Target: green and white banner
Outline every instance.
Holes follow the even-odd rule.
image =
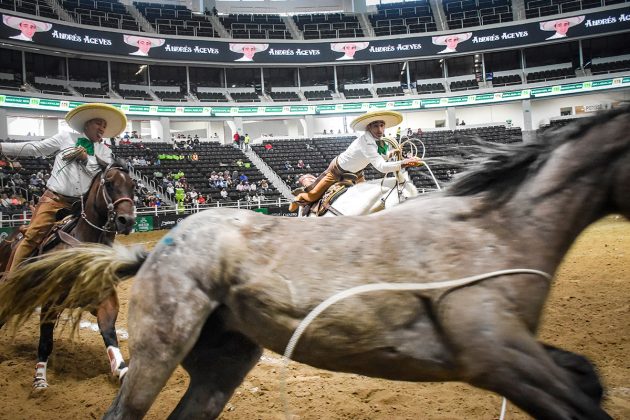
[[[204,106],[132,105],[112,103],[128,115],[133,116],[198,117],[225,117],[248,116],[252,117],[273,116],[296,116],[364,112],[376,109],[384,109],[400,111],[470,105],[491,104],[510,101],[582,93],[630,87],[630,75],[620,77],[516,90],[419,99],[398,99],[333,104],[329,103],[313,105],[286,105]],[[82,104],[83,102],[39,98],[24,96],[0,95],[0,107],[33,109],[65,112]]]

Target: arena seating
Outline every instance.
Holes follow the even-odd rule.
[[[10,78],[0,78],[0,89],[14,90],[18,91],[23,89],[22,87],[22,83],[14,78],[8,79]]]
[[[182,5],[142,2],[134,2],[134,5],[153,27],[161,34],[187,36],[210,37],[219,37],[218,33],[215,31],[211,22],[205,15],[195,14],[189,9]]]
[[[538,82],[542,81],[559,80],[568,78],[572,78],[576,77],[574,70],[570,68],[561,68],[557,69],[553,69],[541,71],[528,72],[526,78],[528,83]]]
[[[125,99],[144,100],[153,100],[149,93],[145,90],[137,89],[133,90],[133,89],[120,89],[116,89],[120,95]]]
[[[292,37],[283,20],[279,15],[263,14],[229,14],[228,16],[220,15],[219,19],[227,31],[231,34],[233,38],[242,39],[291,39]]]
[[[303,93],[305,97],[308,101],[331,100],[333,99],[332,95],[332,91],[328,90],[304,90]]]
[[[269,95],[274,101],[301,101],[301,99],[297,93],[293,91],[288,91],[284,92],[280,91],[273,91],[269,93]]]
[[[97,26],[133,31],[142,31],[136,20],[127,10],[125,5],[114,0],[109,1],[101,0],[61,0],[60,4],[75,18],[77,22],[84,25]]]
[[[455,91],[470,90],[479,89],[479,87],[478,82],[474,79],[470,79],[468,80],[460,80],[451,82],[449,86],[451,91]]]
[[[252,92],[230,92],[230,95],[235,102],[259,102],[261,101],[259,97],[256,93]]]
[[[109,97],[109,93],[102,87],[94,87],[74,86],[73,84],[73,88],[80,93],[85,97],[100,98],[104,98]]]
[[[228,99],[223,93],[219,92],[203,92],[196,90],[198,91],[194,91],[194,93],[200,101],[213,102],[226,102],[229,100]]]
[[[372,98],[373,96],[369,89],[365,88],[360,88],[356,89],[344,89],[343,93],[346,99]]]
[[[370,20],[376,36],[384,36],[437,31],[437,27],[434,18],[429,2],[426,0],[414,2],[409,1],[399,3],[381,4],[377,6],[378,14],[371,15]]]
[[[64,86],[60,84],[56,84],[37,82],[30,82],[31,86],[39,90],[43,93],[51,94],[64,95],[71,95],[71,92]]]
[[[376,93],[377,91],[377,96],[382,97],[400,96],[404,96],[404,92],[401,86],[394,86],[396,87],[391,87],[377,88]]]
[[[595,64],[591,65],[591,72],[593,75],[611,73],[615,72],[628,71],[630,70],[630,60],[620,60],[618,61],[614,61]]]
[[[50,18],[59,20],[59,17],[49,4],[42,0],[24,0],[20,1],[8,0],[0,0],[0,9],[5,9],[27,14]]]
[[[498,76],[494,77],[492,81],[492,85],[495,87],[505,86],[512,85],[521,84],[522,82],[521,76],[519,75],[513,74],[515,75]]]
[[[525,4],[525,13],[527,19],[553,15],[578,11],[580,10],[605,6],[615,4],[624,3],[625,0],[524,0]]]
[[[445,87],[443,83],[431,83],[427,84],[423,84],[417,85],[417,90],[419,94],[441,93],[443,93],[446,91]]]
[[[154,87],[153,91],[158,98],[163,101],[180,102],[188,101],[185,94],[180,91],[161,91]]]
[[[449,29],[456,29],[514,21],[511,4],[511,0],[446,0],[442,2],[446,17]]]
[[[202,142],[196,145],[190,150],[174,150],[171,144],[163,142],[148,142],[143,144],[145,149],[138,149],[136,145],[119,145],[112,148],[116,155],[129,159],[135,156],[146,156],[148,148],[153,156],[166,155],[181,155],[186,158],[179,160],[170,160],[166,159],[160,160],[160,164],[133,168],[154,181],[159,185],[163,185],[163,178],[154,176],[156,172],[166,177],[169,172],[176,173],[182,171],[188,184],[200,193],[216,202],[221,200],[220,189],[209,186],[208,179],[211,172],[236,171],[246,174],[250,183],[261,181],[265,176],[250,162],[240,149],[230,146],[222,145],[217,142]],[[237,191],[234,184],[228,191],[229,195],[227,201],[236,201],[245,197],[246,193]],[[279,192],[270,185],[271,190],[264,194],[266,199],[274,199],[280,196]],[[198,156],[198,160],[194,161],[189,158],[195,152]],[[236,165],[239,160],[243,161],[243,166]]]
[[[302,31],[305,39],[357,38],[365,36],[359,24],[357,16],[348,14],[338,13],[331,13],[327,14],[307,14],[295,15],[293,18],[300,31]]]

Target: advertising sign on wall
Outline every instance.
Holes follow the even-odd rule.
[[[146,232],[154,230],[154,220],[153,216],[138,216],[136,219],[134,226],[134,232]]]

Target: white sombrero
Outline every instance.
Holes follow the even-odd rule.
[[[20,17],[13,16],[3,15],[3,20],[4,24],[15,29],[20,30],[19,24],[23,22],[27,22],[31,23],[36,26],[38,32],[42,32],[47,31],[51,29],[52,25],[51,23],[42,22]]]
[[[230,50],[237,53],[241,53],[242,55],[244,47],[248,46],[252,47],[252,46],[256,49],[256,53],[259,52],[267,50],[269,46],[269,44],[263,44],[243,43],[230,43],[229,46]]]
[[[565,21],[569,22],[569,27],[575,26],[583,22],[586,16],[575,16],[573,17],[563,18],[550,21],[542,22],[540,24],[540,29],[547,31],[556,31],[555,24],[561,21]]]
[[[124,42],[135,47],[138,47],[138,42],[141,40],[147,40],[151,42],[152,47],[156,47],[161,46],[165,43],[165,39],[152,38],[132,35],[124,35]]]
[[[401,113],[394,111],[384,111],[381,110],[369,112],[354,119],[350,124],[351,128],[356,131],[366,131],[368,125],[376,121],[383,121],[385,124],[385,128],[389,128],[398,125],[402,122],[403,118]]]
[[[349,44],[353,44],[357,47],[356,48],[357,51],[365,49],[369,44],[369,42],[341,42],[339,43],[331,43],[331,50],[336,52],[345,53],[344,47]]]
[[[451,38],[458,38],[459,42],[462,42],[467,40],[471,38],[472,34],[472,32],[467,32],[469,33],[454,34],[450,34],[432,37],[432,40],[433,44],[438,45],[446,45],[446,39]]]
[[[100,103],[90,103],[81,105],[70,111],[66,114],[65,119],[70,127],[79,133],[83,133],[85,125],[90,120],[99,118],[103,119],[107,122],[107,126],[102,137],[114,137],[123,132],[127,124],[127,119],[124,113],[117,108],[111,105]]]

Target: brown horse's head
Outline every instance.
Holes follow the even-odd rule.
[[[102,168],[102,173],[93,181],[99,185],[93,186],[90,190],[90,194],[96,188],[94,206],[102,217],[106,217],[106,225],[109,230],[114,230],[118,233],[129,234],[134,226],[135,220],[134,193],[135,183],[129,174],[124,163],[118,160],[113,163],[109,164],[99,159],[98,161]]]

